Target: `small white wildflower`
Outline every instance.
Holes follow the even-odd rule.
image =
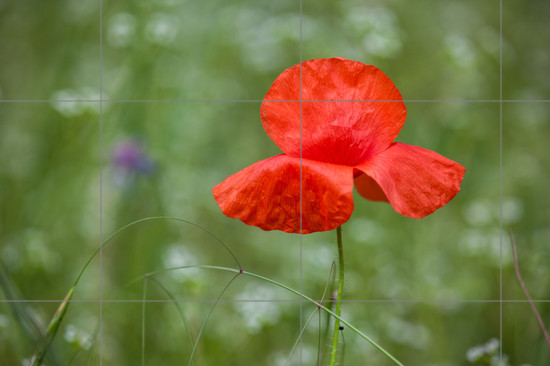
[[[64,337],[65,341],[69,343],[73,343],[75,341],[76,337],[77,330],[75,326],[71,324],[70,324],[65,327]]]
[[[260,300],[258,301],[252,301],[235,303],[235,309],[241,314],[244,325],[248,332],[252,334],[258,333],[262,327],[274,324],[279,320],[281,313],[277,304],[269,301],[275,298],[275,291],[266,285],[248,284],[244,291],[237,296],[237,299],[246,300]]]
[[[5,315],[4,314],[0,314],[0,328],[7,328],[9,324],[9,318]]]
[[[372,220],[365,218],[361,217],[357,217],[351,221],[348,229],[353,238],[357,241],[367,245],[372,245],[376,242],[381,239],[384,234],[383,229],[379,224]]]
[[[173,268],[196,265],[198,262],[197,257],[182,244],[171,244],[165,251],[162,256],[163,264],[165,268]],[[190,281],[199,273],[199,268],[189,268],[187,269],[177,270],[171,271],[171,275],[174,280],[181,282]]]
[[[475,61],[476,56],[475,49],[471,42],[464,36],[460,34],[451,34],[446,37],[445,41],[445,48],[447,52],[455,63],[460,66],[465,67],[472,65]]]
[[[482,226],[488,224],[497,217],[498,213],[498,208],[491,201],[487,200],[477,200],[469,202],[465,205],[462,212],[465,219],[469,224],[476,226]]]
[[[387,324],[387,331],[390,337],[397,342],[402,344],[406,344],[418,349],[422,349],[426,347],[430,340],[430,332],[424,325],[408,322],[398,318],[391,318]]]
[[[178,32],[177,20],[174,16],[166,14],[160,13],[155,13],[149,21],[146,26],[145,32],[145,36],[147,40],[153,43],[166,46],[173,42]]]
[[[83,87],[77,90],[73,89],[65,89],[54,92],[50,98],[52,107],[65,117],[70,118],[76,117],[88,113],[95,114],[99,114],[99,109],[96,103],[89,101],[96,101],[100,99],[99,89],[91,87]],[[103,93],[103,99],[108,99],[105,93]],[[109,104],[104,104],[104,111],[107,106]]]
[[[89,350],[92,345],[92,338],[89,334],[82,330],[77,328],[74,324],[68,324],[65,329],[64,336],[65,341],[78,349]]]
[[[499,349],[500,345],[500,343],[498,339],[494,338],[491,338],[484,346],[484,351],[489,354],[494,354]]]
[[[469,362],[473,363],[478,361],[484,354],[483,348],[479,346],[476,346],[471,348],[467,350],[466,358]]]
[[[72,100],[78,100],[79,96],[73,90],[65,89],[66,90],[61,90],[54,93],[51,98],[55,102],[52,102],[52,107],[56,110],[61,114],[66,117],[74,117],[80,114],[81,112],[78,102],[72,102]]]
[[[30,358],[26,358],[22,360],[22,366],[28,366],[31,359]],[[45,364],[43,363],[41,363],[40,366],[45,366]]]
[[[502,364],[499,363],[499,357],[500,341],[495,338],[491,338],[487,343],[470,348],[467,352],[466,357],[467,360],[472,363],[482,362],[482,360],[485,365],[488,361],[491,366],[508,365],[508,359],[507,355],[503,355],[502,360]]]
[[[346,17],[346,24],[349,24],[355,34],[361,34],[363,37],[363,47],[368,53],[378,57],[391,58],[398,54],[402,47],[402,42],[396,17],[390,9],[381,6],[371,7],[366,7],[362,6],[360,7],[352,8]]]
[[[114,47],[125,47],[131,44],[135,37],[137,22],[135,18],[132,14],[126,13],[117,13],[110,19],[109,26],[107,33],[107,39],[110,45]]]
[[[399,36],[397,32],[393,31],[389,31],[382,33],[371,33],[366,35],[363,39],[363,46],[368,53],[377,56],[386,58],[390,58],[396,55],[400,51],[402,44]]]
[[[485,255],[487,251],[488,243],[487,235],[479,229],[468,229],[461,232],[460,237],[460,243],[459,248],[463,254],[468,255]]]
[[[510,224],[518,222],[522,217],[524,212],[523,203],[519,198],[514,197],[504,198],[502,205],[502,219],[504,224]]]

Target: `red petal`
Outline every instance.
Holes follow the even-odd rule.
[[[264,230],[279,230],[291,233],[300,233],[300,159],[283,155],[279,155],[256,163],[231,176],[213,188],[213,194],[224,214],[232,218],[237,218],[249,225],[257,226]],[[353,212],[353,168],[312,161],[302,160],[303,193],[302,234],[332,230],[346,222]]]
[[[302,100],[311,100],[324,102],[295,102],[300,100],[300,64],[296,65],[284,71],[275,81],[266,95],[261,107],[261,117],[264,128],[273,141],[289,156],[300,157],[300,103],[302,107],[302,133],[303,157],[307,159],[352,166],[363,162],[372,156],[382,152],[391,144],[401,129],[406,117],[406,110],[399,92],[391,80],[378,68],[342,58],[310,60],[302,63]],[[390,100],[395,102],[349,102],[351,100]],[[334,102],[343,100],[347,102]]]
[[[357,190],[360,195],[369,200],[376,201],[380,201],[389,202],[388,199],[383,191],[376,181],[375,181],[369,176],[365,174],[360,174],[354,181]]]
[[[364,163],[356,167],[375,181],[383,191],[388,200],[395,210],[405,216],[416,218],[425,217],[446,204],[460,191],[460,184],[466,170],[463,166],[432,151],[415,146],[399,143],[394,143],[387,150]],[[372,199],[369,191],[364,190],[365,186],[360,183],[357,187],[359,193],[368,199]]]

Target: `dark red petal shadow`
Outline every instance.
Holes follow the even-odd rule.
[[[256,163],[231,176],[213,188],[214,197],[225,215],[239,219],[248,225],[257,226],[264,230],[279,230],[291,233],[300,233],[300,159],[282,154]],[[353,210],[353,168],[317,162],[303,159],[302,171],[303,183],[303,197],[302,230],[303,234],[334,229],[348,220]]]
[[[370,157],[384,151],[396,138],[406,119],[406,110],[400,93],[391,80],[378,68],[342,58],[310,60],[302,63],[302,109],[302,156],[307,159],[352,166],[361,163]],[[298,64],[284,71],[275,81],[266,95],[261,106],[261,117],[264,128],[270,137],[286,154],[296,157],[300,156],[300,102],[300,65]],[[351,100],[374,100],[375,102],[349,102]],[[388,100],[393,102],[376,102]]]
[[[372,201],[378,201],[389,202],[385,194],[377,182],[375,181],[369,176],[362,173],[354,179],[355,186],[359,194],[365,198]]]
[[[401,143],[393,143],[386,151],[375,156],[363,164],[356,167],[375,181],[382,190],[386,198],[396,211],[402,215],[414,218],[423,218],[449,202],[460,190],[460,184],[466,171],[463,166],[432,151],[418,147]],[[356,188],[361,195],[368,199],[381,196],[374,194],[372,181],[370,186],[358,177],[356,181]]]

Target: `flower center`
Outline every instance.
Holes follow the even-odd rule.
[[[333,126],[327,126],[325,130],[310,134],[303,132],[302,155],[305,158],[340,165],[354,166],[363,162],[373,155],[373,147],[371,141],[362,140],[353,134],[353,130],[348,128],[341,128]],[[327,133],[330,129],[334,133]]]

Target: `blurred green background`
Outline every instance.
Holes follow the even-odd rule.
[[[149,216],[175,216],[203,226],[226,242],[244,268],[321,298],[337,253],[334,232],[303,236],[263,231],[223,216],[212,196],[211,188],[230,175],[255,162],[280,153],[263,130],[259,115],[260,101],[278,74],[300,61],[300,2],[296,0],[260,1],[120,0],[103,2],[102,25],[103,46],[100,71],[100,10],[98,0],[12,1],[0,1],[0,98],[8,101],[35,99],[43,102],[0,102],[0,278],[0,365],[22,365],[31,356],[39,336],[77,276],[102,239],[132,221]],[[341,56],[377,66],[391,78],[404,96],[409,118],[397,140],[437,151],[468,168],[459,195],[448,205],[421,221],[400,216],[387,204],[369,202],[356,195],[354,216],[343,226],[346,269],[343,315],[407,365],[471,365],[482,354],[497,354],[500,325],[500,177],[502,173],[502,235],[503,295],[503,351],[510,366],[550,364],[550,354],[528,303],[511,302],[525,299],[514,272],[508,230],[514,231],[522,275],[535,300],[550,300],[548,157],[545,144],[550,132],[550,104],[529,101],[550,99],[547,19],[550,14],[548,1],[503,1],[503,98],[517,100],[502,104],[502,167],[500,171],[500,115],[498,99],[500,94],[499,1],[339,1],[303,0],[302,59]],[[57,335],[47,365],[96,365],[136,365],[158,365],[188,364],[194,340],[216,299],[234,275],[230,273],[201,270],[170,271],[143,281],[145,273],[183,265],[204,264],[238,268],[231,256],[216,240],[195,225],[156,219],[135,225],[119,235],[91,262],[75,292],[74,299]],[[300,305],[296,296],[253,278],[238,277],[227,290],[204,329],[193,365],[300,365],[299,349],[287,360],[300,331]],[[328,352],[327,318],[314,315],[303,335],[302,364],[315,366],[318,354]],[[375,349],[345,328],[345,365],[387,365],[391,364]],[[550,321],[550,305],[536,304],[547,325]],[[303,322],[316,308],[303,303]],[[134,100],[196,100],[192,102],[138,102]],[[100,357],[98,331],[101,313],[102,352]],[[244,100],[248,102],[212,102],[208,100]],[[100,314],[100,277],[103,302]],[[106,102],[99,105],[100,90]],[[144,326],[145,347],[140,336]]]

